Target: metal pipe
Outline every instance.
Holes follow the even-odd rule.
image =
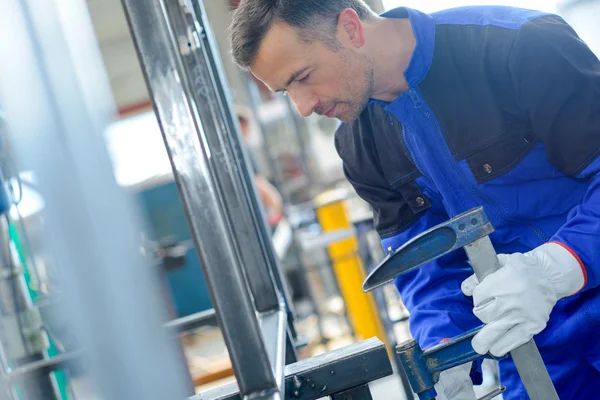
[[[65,312],[84,352],[86,365],[100,397],[114,400],[140,398],[161,400],[183,398],[189,391],[184,378],[188,374],[184,360],[178,358],[166,331],[160,328],[166,317],[157,279],[139,252],[141,226],[133,208],[133,202],[116,183],[103,136],[103,132],[115,110],[86,3],[81,0],[39,2],[31,0],[5,0],[0,5],[0,34],[12,40],[0,40],[0,58],[13,61],[0,64],[0,102],[15,135],[11,137],[19,167],[33,170],[39,183],[38,188],[44,202],[43,245],[53,263],[62,267],[61,283],[67,299]]]
[[[202,0],[192,0],[195,15],[205,32],[206,48],[205,56],[211,63],[213,73],[216,80],[215,86],[221,97],[222,112],[228,125],[229,131],[229,138],[235,142],[233,150],[240,149],[232,152],[238,164],[238,169],[242,179],[233,182],[241,185],[247,196],[247,201],[246,205],[250,206],[249,214],[254,221],[254,226],[259,235],[251,235],[250,239],[258,239],[260,243],[255,243],[254,248],[261,246],[264,259],[263,263],[255,264],[259,268],[266,266],[268,273],[264,275],[259,274],[255,275],[262,279],[257,282],[250,281],[251,291],[255,299],[259,296],[263,296],[264,279],[268,276],[270,277],[269,286],[275,285],[278,305],[283,300],[287,314],[288,332],[292,335],[287,341],[288,345],[287,354],[294,357],[287,357],[287,362],[295,362],[297,358],[295,347],[290,345],[298,338],[294,322],[296,318],[294,307],[288,285],[285,280],[283,271],[273,243],[254,182],[254,176],[250,175],[248,156],[240,138],[237,118],[234,118],[229,93],[223,88],[226,81],[223,65],[217,51],[218,47],[212,30],[208,21]],[[244,260],[245,265],[251,265],[252,259]],[[256,271],[250,269],[250,275],[254,275]],[[262,311],[261,307],[257,307],[257,311]]]
[[[255,267],[264,261],[264,254],[255,247],[258,239],[265,239],[254,229],[256,220],[248,220],[248,210],[242,211],[250,200],[235,181],[240,181],[240,168],[245,185],[249,179],[247,169],[236,161],[243,154],[238,135],[227,129],[231,115],[224,112],[223,108],[228,99],[221,97],[222,85],[213,74],[210,60],[215,58],[207,40],[205,29],[195,15],[190,1],[168,1],[122,0],[151,95],[175,177],[197,250],[241,392],[246,396],[261,394],[261,398],[276,398],[278,387],[255,314],[254,305],[247,285],[243,267]],[[278,299],[269,284],[271,278],[262,273],[265,292],[256,304],[267,310],[279,307]],[[252,256],[254,265],[245,264]]]
[[[274,375],[279,389],[279,393],[284,393],[285,376],[284,372],[285,362],[285,357],[287,326],[286,320],[287,318],[283,303],[278,311],[263,314],[259,317],[261,328]]]
[[[232,111],[225,78],[212,31],[208,22],[201,1],[189,1],[190,5],[193,9],[184,11],[171,2],[164,2],[174,28],[197,29],[199,43],[196,51],[191,51],[187,57],[181,58],[190,78],[190,93],[199,106],[198,114],[206,131],[211,132],[205,136],[209,147],[222,150],[224,156],[221,165],[215,165],[215,174],[223,188],[223,199],[227,206],[242,263],[247,270],[247,277],[258,313],[277,309],[279,305],[279,294],[274,283],[273,269],[277,261],[255,186],[253,176],[249,173],[248,158],[239,133],[237,119]]]
[[[288,338],[284,341],[285,351],[283,358],[271,359],[274,375],[278,377],[285,364],[297,361],[296,344],[297,335],[294,322],[296,318],[292,299],[279,261],[280,259],[272,239],[254,182],[254,177],[251,173],[249,159],[239,133],[238,121],[231,104],[224,68],[217,51],[218,47],[203,4],[202,0],[191,0],[195,17],[204,31],[204,59],[208,61],[212,69],[214,89],[218,95],[221,115],[225,124],[225,129],[222,133],[222,143],[229,141],[232,160],[237,163],[238,179],[233,179],[233,183],[246,198],[241,201],[240,214],[232,216],[234,220],[251,219],[255,232],[235,231],[236,238],[241,238],[240,250],[243,264],[248,270],[246,274],[257,311],[268,313],[284,311],[287,318],[284,331]],[[225,201],[235,204],[240,198],[232,198]],[[273,292],[278,305],[273,309]],[[263,335],[268,347],[270,342]],[[234,228],[242,226],[234,223]]]
[[[163,326],[166,328],[172,330],[178,333],[188,332],[207,325],[217,321],[215,309],[210,309],[208,310],[196,313],[170,321]]]
[[[558,395],[533,338],[527,343],[511,351],[510,354],[528,394],[532,400],[550,400],[554,399],[558,400]],[[489,275],[499,270],[501,267],[494,248],[489,237],[490,236],[486,236],[465,246],[464,248],[475,273],[480,282]]]

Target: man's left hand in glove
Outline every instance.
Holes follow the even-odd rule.
[[[545,328],[552,310],[558,300],[576,293],[584,287],[586,280],[585,269],[578,256],[564,245],[554,242],[544,244],[527,253],[502,254],[498,255],[502,269],[488,276],[480,284],[474,274],[462,283],[462,290],[466,296],[473,296],[474,306],[474,314],[487,325],[472,339],[472,345],[475,351],[480,354],[490,353],[495,356],[502,356],[526,343]]]

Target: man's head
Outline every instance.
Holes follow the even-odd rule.
[[[371,60],[365,49],[365,38],[364,29],[367,24],[376,20],[377,16],[360,0],[242,0],[234,15],[231,31],[231,46],[234,59],[239,66],[249,70],[272,90],[288,92],[302,116],[308,116],[313,112],[347,121],[357,118],[366,105],[373,92],[374,74]]]

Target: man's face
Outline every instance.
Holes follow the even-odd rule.
[[[322,42],[317,40],[309,42],[303,41],[295,30],[287,24],[275,23],[263,39],[256,58],[251,66],[252,73],[273,91],[287,91],[296,105],[300,114],[305,117],[315,113],[347,122],[356,119],[367,104],[373,92],[373,71],[368,58],[354,48],[341,42],[338,49],[333,50]]]

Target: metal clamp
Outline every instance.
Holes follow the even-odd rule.
[[[475,352],[471,344],[472,338],[484,327],[481,326],[459,336],[423,351],[414,339],[409,340],[398,345],[396,349],[401,363],[405,371],[408,371],[408,377],[413,391],[419,395],[420,400],[428,400],[435,399],[437,394],[434,385],[438,383],[441,372],[463,364],[484,358],[489,358],[498,360],[503,358],[496,358],[489,354],[484,356]]]
[[[396,277],[406,273],[422,265],[460,248],[464,248],[475,273],[480,281],[500,268],[498,258],[488,235],[495,231],[483,207],[478,207],[457,216],[424,232],[389,254],[377,268],[368,276],[363,285],[363,291],[370,291],[391,281]],[[522,380],[528,395],[533,400],[558,400],[558,396],[535,343],[532,339],[527,343],[514,350],[510,354]],[[413,386],[413,390],[427,386],[425,398],[435,398],[435,389],[430,384],[434,379],[433,375],[440,372],[422,367],[406,371]],[[449,362],[454,352],[440,354],[444,361],[440,363],[446,369],[459,364]],[[465,335],[472,335],[472,331],[450,341],[455,344],[456,340],[465,340]]]

